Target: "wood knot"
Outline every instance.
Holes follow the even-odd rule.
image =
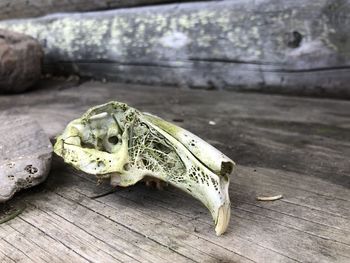
[[[303,35],[297,31],[294,31],[289,34],[288,33],[288,37],[287,46],[291,48],[296,48],[300,47],[301,42],[303,38]]]

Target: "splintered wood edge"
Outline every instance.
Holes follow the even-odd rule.
[[[257,195],[256,200],[261,201],[273,201],[278,200],[283,198],[283,195],[277,195],[275,196],[258,196]]]

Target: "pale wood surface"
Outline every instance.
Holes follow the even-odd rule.
[[[41,89],[22,95],[0,97],[0,110],[2,115],[29,115],[39,121],[46,132],[52,137],[62,130],[69,120],[81,115],[88,107],[111,100],[124,101],[141,110],[157,114],[169,120],[178,120],[178,124],[196,133],[220,149],[238,163],[238,171],[231,179],[230,192],[232,204],[232,218],[227,234],[216,238],[209,213],[198,201],[171,187],[161,191],[148,188],[141,184],[99,197],[93,198],[110,190],[107,184],[97,186],[94,177],[82,174],[63,164],[56,156],[48,180],[42,185],[19,194],[9,205],[16,206],[26,202],[27,207],[21,215],[10,221],[0,225],[0,262],[350,262],[350,101],[305,98],[209,91],[200,91],[90,82],[79,85],[67,83],[45,84],[46,89]],[[272,195],[283,194],[284,198],[273,202],[256,201],[256,195]],[[208,121],[215,121],[216,125],[209,125]]]

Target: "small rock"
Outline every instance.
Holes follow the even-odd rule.
[[[17,93],[22,92],[30,88],[41,76],[41,65],[43,57],[43,51],[38,41],[33,38],[26,35],[0,29],[0,93]]]
[[[216,122],[214,121],[209,121],[208,124],[214,126],[216,125]]]
[[[0,146],[0,202],[8,201],[16,192],[22,189],[37,185],[45,180],[50,169],[52,153],[52,146],[48,137],[37,122],[28,117],[20,116],[0,116]]]

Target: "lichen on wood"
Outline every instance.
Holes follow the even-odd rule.
[[[186,3],[87,13],[61,14],[35,19],[1,22],[0,27],[7,27],[20,32],[25,32],[40,40],[46,52],[46,71],[75,73],[89,77],[119,81],[147,84],[178,85],[187,87],[238,90],[256,90],[309,95],[350,96],[349,82],[350,38],[349,33],[345,29],[350,23],[345,14],[350,10],[350,3],[340,0],[335,1],[319,0],[306,3],[302,1],[280,1],[265,0],[257,2],[251,1],[227,1],[211,3]]]

